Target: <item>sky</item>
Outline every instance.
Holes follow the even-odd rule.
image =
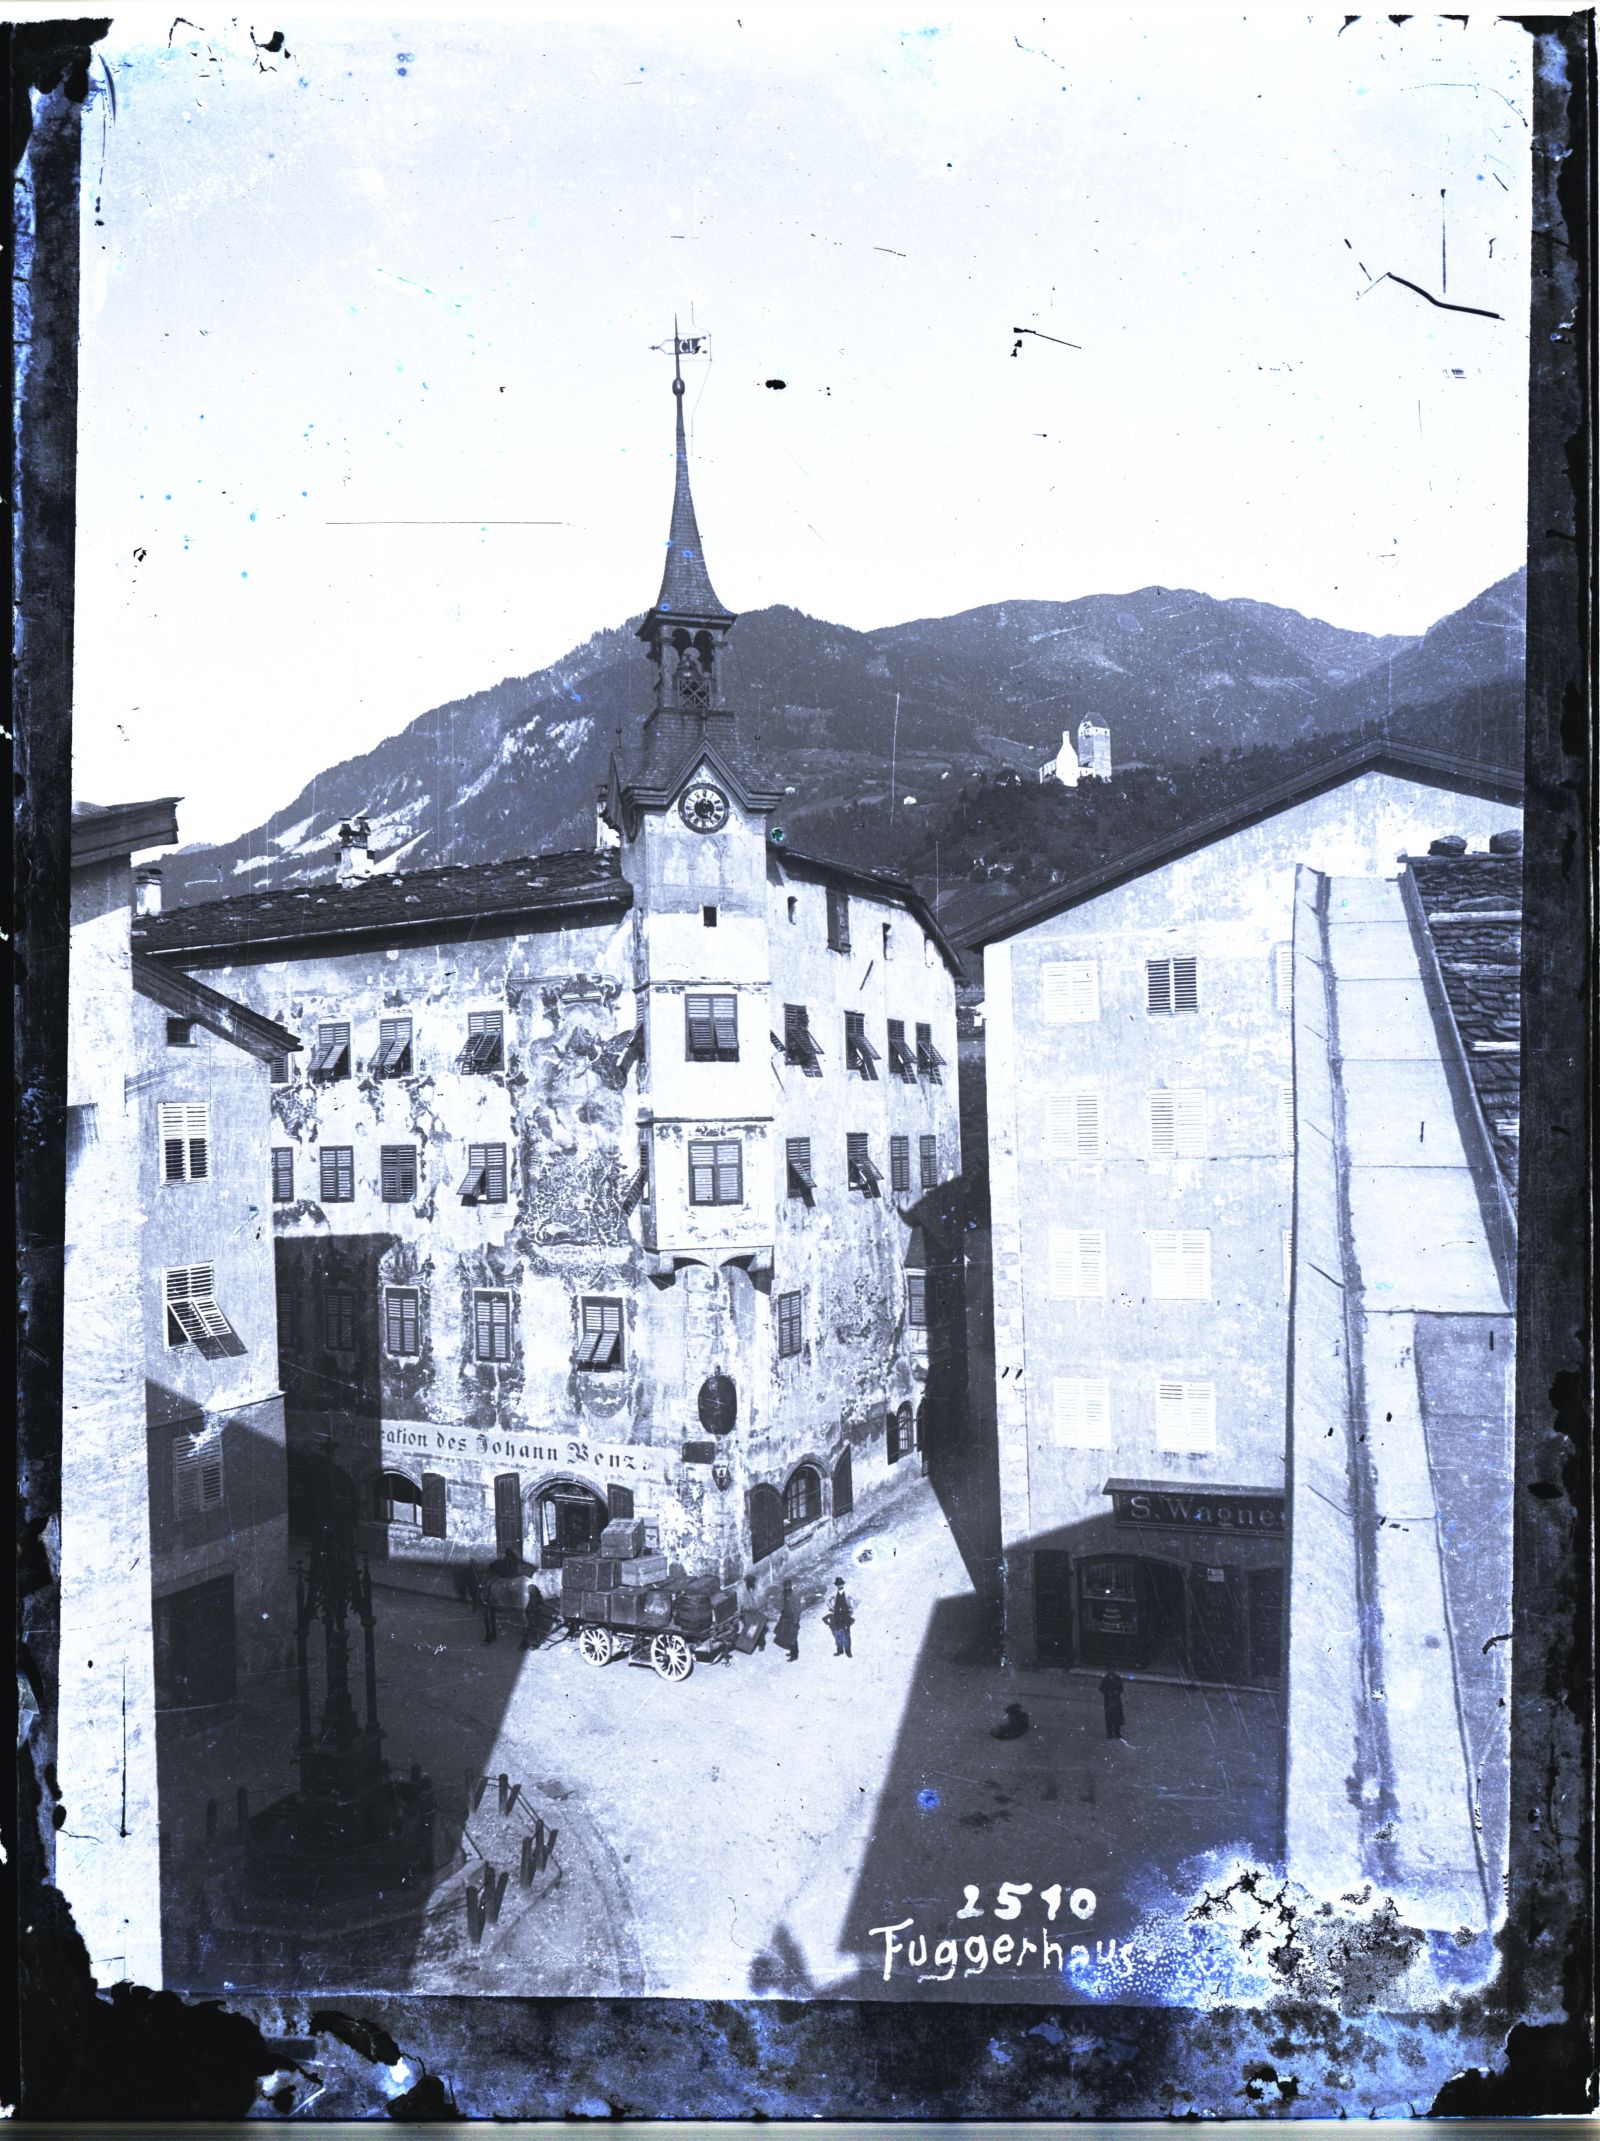
[[[735,611],[781,602],[861,630],[1010,599],[1063,599],[1159,584],[1279,604],[1365,631],[1416,633],[1516,567],[1524,553],[1530,76],[1526,33],[1485,16],[1461,22],[1179,6],[1110,9],[803,7],[791,0],[545,11],[528,0],[508,15],[290,7],[256,21],[136,5],[116,15],[85,120],[75,791],[96,801],[177,792],[184,841],[227,839],[432,706],[542,666],[649,605],[658,584],[672,485],[672,323],[709,334],[709,355],[685,360],[696,501],[715,586]]]

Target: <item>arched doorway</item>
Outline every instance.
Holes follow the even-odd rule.
[[[596,1554],[610,1513],[605,1498],[579,1480],[561,1479],[546,1483],[532,1495],[534,1521],[530,1529],[540,1569],[558,1569],[569,1556]]]

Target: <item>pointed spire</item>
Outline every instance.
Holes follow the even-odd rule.
[[[676,477],[666,561],[655,611],[660,616],[699,622],[734,621],[713,590],[703,556],[690,485],[684,417],[685,385],[681,374],[678,323],[675,318],[673,337],[675,368],[672,389],[676,406]]]

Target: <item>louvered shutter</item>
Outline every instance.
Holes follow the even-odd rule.
[[[1109,1384],[1106,1379],[1073,1377],[1053,1378],[1053,1440],[1056,1446],[1089,1450],[1109,1449]]]
[[[1170,1091],[1155,1091],[1148,1095],[1151,1154],[1157,1156],[1171,1156],[1177,1151],[1177,1095]]]
[[[1207,1454],[1216,1448],[1215,1385],[1208,1381],[1161,1380],[1157,1386],[1157,1439],[1160,1450],[1176,1454]]]
[[[1206,1150],[1206,1102],[1204,1090],[1184,1089],[1174,1093],[1175,1115],[1175,1148],[1178,1154],[1190,1156],[1202,1155]]]
[[[1293,979],[1293,948],[1291,943],[1278,943],[1273,952],[1276,1007],[1280,1013],[1287,1014],[1292,1010]]]
[[[891,1186],[895,1192],[908,1192],[910,1188],[910,1159],[909,1138],[905,1136],[892,1136],[890,1140]]]
[[[1191,1012],[1198,1010],[1198,977],[1197,960],[1192,957],[1180,957],[1172,960],[1172,986],[1173,1008],[1176,1013]]]
[[[1147,1012],[1151,1014],[1170,1014],[1173,1008],[1172,991],[1172,965],[1169,960],[1146,961],[1147,991]]]
[[[1279,1145],[1282,1150],[1292,1153],[1295,1149],[1296,1133],[1295,1091],[1292,1081],[1280,1081],[1277,1085],[1277,1104]]]
[[[853,1481],[852,1458],[851,1451],[846,1448],[832,1471],[832,1515],[837,1518],[851,1514],[853,1510]]]
[[[519,1476],[514,1473],[497,1475],[494,1482],[496,1541],[499,1552],[511,1551],[520,1555],[523,1544],[522,1502]]]
[[[1043,1017],[1048,1023],[1075,1023],[1096,1021],[1100,1015],[1098,964],[1092,961],[1052,962],[1044,963],[1041,976]]]
[[[422,1531],[424,1537],[445,1538],[447,1530],[447,1497],[446,1482],[443,1476],[431,1473],[423,1473],[421,1483]]]
[[[1104,1295],[1106,1286],[1105,1239],[1103,1231],[1061,1228],[1052,1226],[1049,1235],[1050,1292],[1058,1299]]]
[[[689,1147],[690,1188],[691,1202],[700,1205],[709,1205],[715,1203],[717,1174],[715,1144],[691,1140]]]
[[[1211,1293],[1210,1250],[1211,1238],[1208,1230],[1156,1230],[1149,1234],[1152,1298],[1165,1300],[1210,1299]]]
[[[723,1204],[739,1204],[743,1202],[742,1179],[742,1152],[738,1141],[719,1143],[716,1147],[716,1202]]]
[[[168,1181],[204,1180],[209,1176],[209,1105],[204,1103],[161,1103],[158,1108],[158,1131],[163,1157],[163,1178]]]

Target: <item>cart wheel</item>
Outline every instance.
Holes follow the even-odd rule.
[[[579,1648],[586,1660],[595,1666],[604,1666],[611,1660],[613,1653],[613,1638],[610,1630],[604,1627],[591,1625],[583,1627],[579,1639]]]
[[[669,1631],[655,1636],[651,1646],[651,1663],[657,1674],[667,1681],[685,1681],[692,1673],[694,1661],[692,1651],[683,1637],[675,1632]]]

